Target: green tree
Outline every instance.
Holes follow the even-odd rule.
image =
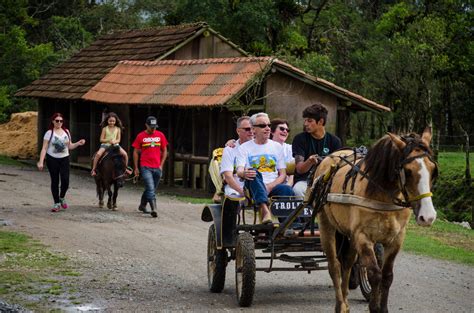
[[[51,44],[43,44],[32,46],[28,44],[25,37],[25,33],[20,27],[16,26],[10,29],[6,34],[0,34],[0,64],[2,64],[2,71],[0,71],[1,102],[0,107],[0,121],[4,121],[11,113],[27,109],[31,109],[32,103],[30,100],[16,99],[12,99],[12,95],[18,88],[26,85],[32,81],[39,78],[55,61],[57,56],[54,52]]]

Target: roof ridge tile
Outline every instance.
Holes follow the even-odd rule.
[[[147,66],[170,65],[174,65],[183,66],[187,65],[208,64],[215,64],[238,63],[245,63],[272,62],[277,59],[273,57],[243,57],[221,58],[193,59],[185,60],[160,60],[156,61],[136,60],[123,60],[118,62],[118,64],[137,65]]]

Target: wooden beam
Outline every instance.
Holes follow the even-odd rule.
[[[195,156],[191,154],[189,154],[175,153],[175,160],[178,161],[183,161],[191,163],[200,164],[208,164],[210,159],[208,158],[210,157],[199,156]]]
[[[96,106],[97,104],[93,102],[89,102],[90,107],[89,114],[89,145],[90,151],[92,156],[98,148],[97,142],[98,142],[96,131],[96,126],[95,128],[96,120],[97,108]]]
[[[171,108],[168,112],[168,137],[167,135],[168,143],[168,158],[167,162],[168,172],[168,186],[173,187],[175,184],[175,161],[174,138],[174,131],[173,127],[174,123],[172,111],[175,109]]]
[[[264,105],[254,105],[250,106],[245,106],[245,109],[249,109],[249,111],[264,111],[265,107]],[[229,106],[225,106],[229,111],[234,112],[238,111],[242,111],[243,107],[242,106],[232,105],[227,105]]]
[[[38,106],[37,127],[37,147],[38,155],[39,157],[42,148],[43,142],[43,138],[45,134],[47,128],[44,121],[45,119],[45,105],[44,100],[40,99],[38,101]]]
[[[211,158],[212,154],[213,151],[216,146],[216,127],[217,123],[215,123],[214,118],[214,112],[211,107],[208,113],[209,137],[208,148],[208,157]],[[207,176],[207,171],[201,173],[206,176],[202,177],[201,178],[202,181],[204,179],[202,188],[207,191],[210,191],[210,178],[208,174]]]
[[[76,108],[77,104],[76,101],[70,101],[69,104],[69,128],[71,136],[71,141],[74,141],[73,138],[77,138],[77,121],[76,116],[77,118]],[[78,158],[78,154],[77,149],[70,151],[70,158],[71,162],[76,162],[77,164]]]

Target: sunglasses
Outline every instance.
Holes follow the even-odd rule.
[[[278,127],[280,131],[287,131],[289,134],[290,130],[289,128],[282,127],[284,126],[280,126]]]
[[[59,123],[63,123],[63,120],[54,120],[54,122]]]
[[[256,127],[264,129],[264,128],[269,127],[270,129],[271,125],[272,124],[257,124],[252,126]]]
[[[239,128],[245,131],[250,132],[251,131],[251,127],[241,127]]]

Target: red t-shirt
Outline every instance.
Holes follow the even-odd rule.
[[[162,132],[155,130],[152,134],[148,134],[145,130],[138,134],[132,145],[135,148],[141,150],[140,165],[152,168],[160,168],[161,162],[161,153],[166,147],[168,143],[166,137]]]

